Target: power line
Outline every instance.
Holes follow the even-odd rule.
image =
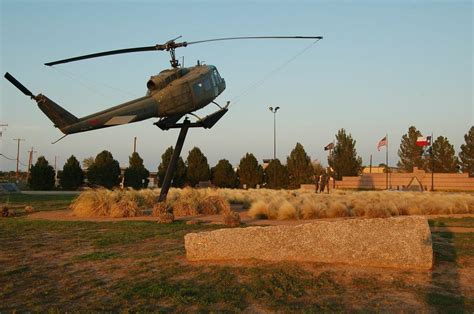
[[[297,58],[315,45],[320,39],[318,39],[283,63],[282,64],[266,74],[259,80],[254,82],[245,89],[239,94],[235,97],[233,99],[230,104],[234,104],[237,103],[237,100],[242,97],[247,95],[248,93],[264,84],[267,80],[280,71]]]
[[[1,153],[0,152],[0,156],[8,160],[12,161],[16,161],[16,158],[10,158],[5,155]],[[18,162],[23,166],[27,166],[27,165],[20,161]]]

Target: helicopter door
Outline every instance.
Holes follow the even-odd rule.
[[[172,87],[171,92],[171,100],[175,107],[178,108],[184,107],[188,107],[191,102],[192,104],[191,94],[189,89],[189,85],[185,84],[180,84]]]

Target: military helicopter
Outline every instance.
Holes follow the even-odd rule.
[[[252,39],[311,39],[317,41],[324,37],[318,36],[264,36],[219,38],[188,42],[176,42],[181,36],[163,43],[150,46],[121,49],[96,53],[45,63],[45,65],[50,66],[87,59],[125,53],[152,51],[168,51],[171,56],[171,69],[164,70],[149,79],[147,83],[147,92],[145,96],[87,116],[79,119],[44,95],[35,95],[11,75],[7,72],[4,77],[26,95],[36,101],[38,106],[43,112],[65,135],[59,139],[55,143],[70,134],[130,123],[156,117],[161,118],[154,124],[163,130],[167,130],[171,128],[180,128],[179,136],[165,175],[158,202],[165,201],[182,147],[189,127],[211,128],[228,110],[229,101],[225,107],[221,107],[214,101],[226,88],[226,82],[220,75],[216,67],[212,65],[197,64],[193,67],[181,67],[175,56],[175,49],[195,44],[218,41]],[[220,109],[202,119],[196,116],[194,112],[210,104],[215,103]],[[191,123],[186,115],[192,115],[197,117],[197,121]],[[182,123],[177,123],[185,114],[186,117]]]
[[[145,120],[151,118],[161,118],[155,124],[164,130],[174,127],[182,117],[213,103],[220,107],[218,111],[202,119],[198,118],[198,125],[209,129],[227,112],[228,102],[225,107],[221,107],[214,101],[226,88],[226,82],[220,75],[216,67],[211,65],[198,64],[192,67],[181,67],[175,55],[175,49],[195,44],[218,41],[252,39],[306,39],[321,40],[322,36],[264,36],[219,38],[188,42],[176,42],[181,36],[163,43],[150,46],[121,49],[102,52],[91,54],[45,63],[45,65],[50,66],[87,59],[127,53],[150,51],[168,51],[171,56],[171,69],[164,70],[149,79],[146,85],[148,90],[146,96],[132,100],[99,112],[80,118],[75,116],[44,95],[40,94],[36,96],[7,72],[4,77],[26,95],[36,101],[38,106],[43,112],[54,124],[58,128],[66,135]]]

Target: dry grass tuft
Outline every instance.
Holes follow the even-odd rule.
[[[474,213],[474,195],[466,193],[448,193],[376,191],[368,191],[360,192],[336,190],[329,194],[316,194],[311,191],[297,190],[279,190],[257,189],[244,190],[224,189],[199,189],[186,188],[182,189],[170,189],[167,199],[166,206],[171,207],[175,215],[180,216],[211,215],[231,212],[230,203],[237,203],[243,204],[245,208],[249,208],[249,215],[254,218],[265,219],[309,219],[343,217],[388,217],[402,215],[463,214]],[[71,206],[76,216],[83,217],[131,217],[139,215],[144,211],[153,207],[159,194],[160,190],[124,190],[126,191],[98,189],[85,191],[78,196]]]
[[[223,214],[223,221],[226,226],[233,227],[239,227],[241,222],[239,213],[232,211],[228,211]]]

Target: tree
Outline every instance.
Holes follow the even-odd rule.
[[[316,160],[311,163],[313,168],[313,172],[316,178],[323,174],[327,172],[326,171],[325,169],[318,160]]]
[[[425,162],[423,158],[422,159],[423,148],[416,145],[417,139],[421,136],[421,132],[417,130],[414,126],[411,126],[408,131],[408,133],[402,136],[400,147],[398,151],[398,155],[400,159],[397,164],[398,167],[408,172],[413,172],[413,167],[417,167],[421,169],[425,169]]]
[[[91,156],[89,157],[88,157],[84,159],[83,158],[82,164],[83,168],[87,169],[94,163],[95,159],[95,158]]]
[[[186,161],[187,167],[186,179],[186,183],[192,187],[196,186],[200,181],[208,181],[210,178],[210,168],[207,159],[198,147],[194,147],[189,153]]]
[[[171,146],[162,154],[161,158],[162,160],[158,168],[158,185],[160,188],[163,184],[167,169],[171,159],[174,150],[172,146]],[[183,187],[185,182],[186,172],[186,166],[182,158],[179,157],[174,175],[172,181],[172,187]]]
[[[220,159],[216,166],[211,169],[212,178],[212,182],[215,186],[223,188],[235,188],[238,184],[238,180],[237,175],[229,161],[225,159]]]
[[[362,159],[358,156],[355,148],[356,142],[352,137],[351,134],[347,135],[345,129],[340,129],[336,136],[336,141],[337,141],[329,159],[329,165],[333,170],[335,179],[341,180],[343,176],[354,176],[358,175],[361,171],[362,167]]]
[[[238,172],[239,181],[240,187],[246,186],[246,188],[254,188],[263,182],[263,170],[261,166],[258,162],[254,155],[250,153],[246,153],[246,155],[240,160]]]
[[[121,172],[120,167],[118,161],[114,160],[112,155],[109,151],[104,150],[96,156],[93,164],[88,168],[87,177],[88,181],[92,184],[103,186],[109,189],[119,184]]]
[[[295,147],[287,158],[287,165],[289,176],[289,188],[299,188],[301,184],[312,183],[314,175],[310,157],[306,153],[302,144],[297,143]]]
[[[66,162],[63,167],[62,172],[58,173],[59,183],[62,188],[66,190],[75,190],[79,188],[84,182],[84,173],[81,167],[79,162],[74,155],[71,155]]]
[[[268,165],[265,170],[265,175],[267,184],[266,187],[273,189],[284,189],[288,188],[289,182],[289,177],[288,170],[286,166],[282,165],[279,159],[272,159]]]
[[[149,171],[145,168],[143,164],[143,160],[138,153],[134,152],[129,158],[129,167],[125,169],[124,174],[124,186],[129,187],[136,189],[140,189],[148,186],[149,178],[148,180],[149,175]]]
[[[28,183],[31,189],[36,190],[50,190],[54,188],[55,182],[55,172],[53,167],[47,161],[44,156],[40,156],[35,164],[30,169],[30,174],[28,179]]]
[[[464,135],[465,143],[461,145],[461,150],[459,154],[461,168],[463,172],[469,173],[470,176],[474,176],[474,126],[472,126],[468,132],[468,133]]]
[[[454,146],[450,144],[447,138],[440,135],[433,143],[431,148],[432,154],[430,162],[430,167],[433,172],[448,173],[458,172],[458,168],[459,160],[455,155]]]

